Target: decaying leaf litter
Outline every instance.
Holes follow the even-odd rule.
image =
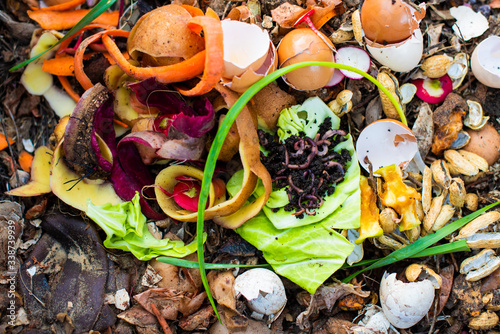
[[[2,3],[2,134],[3,198],[2,206],[3,328],[8,331],[105,332],[315,332],[425,332],[494,331],[498,323],[497,209],[482,213],[487,205],[499,201],[498,182],[499,108],[495,95],[499,82],[494,53],[500,29],[497,1],[454,3],[401,4],[397,17],[408,17],[401,31],[372,28],[389,17],[372,0],[316,3],[246,2],[163,3],[143,1],[113,5],[114,1],[88,2],[72,0],[61,3],[31,1]],[[253,53],[240,64],[241,33]],[[40,59],[9,73],[11,67],[46,50]],[[91,9],[98,21],[87,26],[81,20]],[[301,67],[305,61],[322,61],[323,67]],[[170,46],[160,49],[158,37]],[[286,74],[287,65],[299,68]],[[165,38],[163,31],[176,31]],[[384,131],[396,134],[385,138]]]

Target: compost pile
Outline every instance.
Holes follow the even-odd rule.
[[[10,0],[0,3],[0,97],[1,101],[0,182],[0,327],[3,333],[426,333],[497,332],[500,328],[500,231],[500,99],[500,0],[440,1],[367,0],[285,1],[100,0]]]

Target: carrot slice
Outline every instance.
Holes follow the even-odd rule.
[[[204,15],[202,10],[196,7],[189,5],[182,4],[181,7],[182,7],[188,11],[190,15],[194,17],[197,16],[202,16]]]
[[[58,76],[58,78],[61,84],[64,89],[72,99],[76,102],[78,102],[80,98],[80,96],[76,93],[71,85],[68,80],[67,77],[63,76]]]
[[[205,16],[214,18],[220,21],[220,19],[216,12],[212,9],[209,6],[206,11]]]
[[[41,8],[32,8],[33,10],[50,11],[64,11],[71,10],[84,3],[85,3],[86,0],[70,0],[70,1],[63,3],[47,7]]]
[[[29,17],[40,25],[43,29],[50,30],[66,30],[71,28],[77,24],[90,10],[84,9],[78,9],[80,10],[60,11],[56,11],[48,10],[44,11],[40,10],[33,11],[29,10],[27,12]],[[117,10],[112,12],[106,12],[97,17],[92,23],[107,24],[114,26],[118,25],[119,13]]]
[[[165,84],[184,81],[195,77],[203,72],[205,56],[205,50],[198,53],[192,57],[179,63],[170,65],[154,67],[141,67],[135,66],[128,62],[114,42],[108,35],[125,37],[123,33],[128,33],[120,30],[109,30],[102,37],[102,41],[111,56],[116,62],[117,65],[129,76],[139,80],[143,80],[152,77],[156,77],[157,81]]]
[[[20,166],[24,171],[29,173],[30,172],[33,160],[33,155],[25,151],[22,151],[19,155],[18,161]]]
[[[0,150],[2,150],[8,147],[9,143],[11,146],[14,142],[14,140],[10,138],[8,138],[8,142],[7,143],[7,138],[4,134],[0,133]]]
[[[65,56],[51,59],[47,59],[43,61],[42,70],[53,75],[62,76],[74,76],[74,57],[70,56]]]
[[[188,26],[194,33],[200,33],[203,29],[205,41],[205,48],[206,54],[204,71],[200,81],[196,86],[188,90],[177,88],[180,93],[186,96],[195,96],[204,94],[213,89],[220,80],[224,69],[223,52],[223,37],[222,28],[219,20],[212,17],[204,16],[195,16],[188,22]]]
[[[84,54],[87,46],[96,41],[100,39],[104,32],[99,32],[85,39],[80,45],[77,50],[75,54],[74,61],[74,73],[76,78],[80,84],[85,90],[89,89],[94,86],[91,81],[88,77],[84,71],[83,66]]]

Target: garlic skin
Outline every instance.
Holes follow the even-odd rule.
[[[419,282],[405,283],[396,279],[396,273],[390,274],[385,273],[380,285],[380,300],[383,311],[387,318],[393,326],[402,329],[408,328],[418,323],[428,312],[433,302],[435,294],[435,290],[431,281],[425,280]]]
[[[249,309],[253,311],[252,318],[262,319],[264,315],[268,315],[270,321],[275,320],[284,308],[286,304],[287,300],[284,287],[282,282],[278,275],[268,269],[256,268],[247,271],[235,278],[234,290],[236,297],[242,296],[246,298]]]

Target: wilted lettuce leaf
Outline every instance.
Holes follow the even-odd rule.
[[[167,239],[157,240],[148,230],[146,223],[146,217],[142,214],[139,202],[139,196],[137,192],[132,200],[115,205],[108,204],[102,205],[93,205],[90,198],[88,201],[88,209],[86,214],[104,230],[107,236],[103,243],[106,248],[118,249],[129,251],[140,260],[146,261],[159,256],[184,257],[196,251],[196,241],[186,245],[181,241],[174,241]]]
[[[355,247],[341,235],[331,228],[328,223],[322,222],[299,227],[278,230],[264,214],[260,214],[246,222],[236,230],[244,239],[263,252],[264,257],[277,273],[289,279],[312,294],[316,291],[319,286],[343,265],[346,258]],[[352,206],[344,206],[338,210],[339,216],[348,215]]]

